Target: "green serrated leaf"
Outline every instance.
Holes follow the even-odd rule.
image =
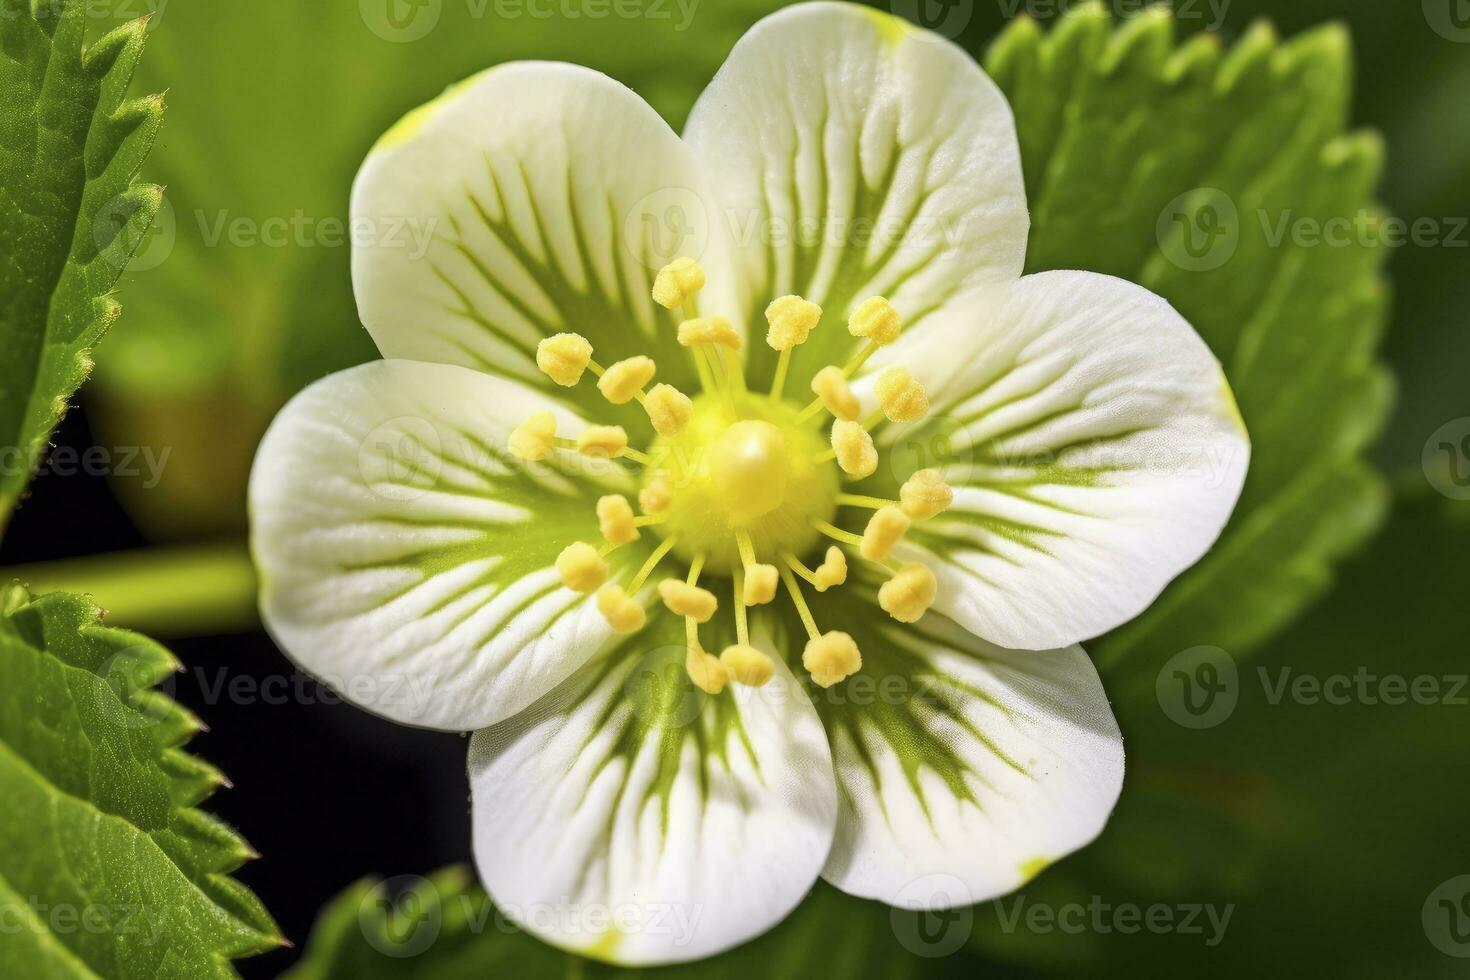
[[[425,878],[407,876],[385,882],[375,879],[359,881],[328,904],[320,914],[303,958],[287,976],[291,980],[414,980],[471,980],[512,975],[530,980],[559,980],[570,977],[599,980],[647,975],[647,971],[618,968],[562,953],[521,932],[497,911],[467,869],[450,868]],[[699,963],[659,968],[656,975],[667,980],[747,980],[751,977],[805,977],[823,975],[891,980],[932,975],[940,963],[905,950],[903,940],[931,952],[937,937],[921,932],[917,914],[851,898],[820,882],[798,911],[766,935],[722,956]]]
[[[1386,488],[1361,458],[1382,427],[1392,402],[1392,384],[1376,353],[1388,310],[1386,252],[1373,232],[1384,216],[1373,201],[1384,154],[1376,136],[1345,132],[1352,74],[1350,44],[1343,28],[1328,25],[1283,43],[1267,24],[1257,24],[1228,49],[1208,33],[1177,44],[1173,16],[1159,7],[1116,25],[1099,4],[1087,4],[1064,16],[1048,34],[1028,19],[1017,21],[992,45],[986,64],[1015,109],[1033,221],[1027,272],[1081,268],[1137,281],[1168,299],[1192,322],[1222,361],[1253,440],[1251,473],[1234,519],[1212,554],[1173,584],[1151,611],[1090,648],[1116,678],[1149,669],[1180,649],[1208,643],[1246,654],[1287,623],[1330,584],[1332,564],[1369,536],[1382,519]],[[1352,223],[1342,246],[1302,237],[1297,230],[1328,229],[1344,217]]]
[[[0,346],[5,352],[0,391],[0,527],[14,509],[72,395],[91,371],[90,351],[120,311],[110,293],[160,206],[162,188],[134,182],[155,138],[162,117],[163,97],[127,98],[146,34],[145,19],[121,26],[84,50],[86,0],[67,0],[35,5],[26,0],[0,0],[0,251]]]
[[[56,592],[35,600],[20,586],[11,586],[0,599],[0,794],[7,816],[0,824],[0,911],[5,912],[6,936],[0,943],[0,977],[198,978],[235,976],[229,960],[275,949],[283,940],[261,903],[229,874],[255,855],[231,829],[195,808],[225,781],[218,771],[183,751],[182,745],[202,726],[156,687],[179,668],[169,652],[141,635],[101,626],[99,609],[83,598]]]

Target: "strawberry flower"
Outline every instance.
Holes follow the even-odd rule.
[[[434,234],[422,255],[383,237],[353,253],[359,312],[385,358],[314,383],[284,409],[262,443],[249,490],[264,621],[289,655],[363,707],[404,724],[475,733],[470,750],[476,862],[503,912],[550,943],[616,963],[651,964],[705,957],[755,936],[791,912],[819,876],[850,893],[911,909],[976,903],[1008,892],[1099,834],[1122,787],[1122,740],[1093,666],[1078,644],[1132,619],[1214,542],[1241,492],[1250,446],[1226,380],[1206,345],[1167,303],[1134,284],[1079,271],[1022,276],[1029,223],[1015,126],[1003,95],[959,47],[887,15],[842,3],[805,3],[766,18],[743,37],[694,109],[681,139],[631,91],[590,69],[520,62],[487,70],[406,117],[373,148],[352,191],[353,224],[415,220]]]

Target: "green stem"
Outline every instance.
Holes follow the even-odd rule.
[[[107,612],[106,624],[134,629],[161,637],[204,636],[259,628],[255,571],[243,541],[214,544],[147,548],[37,564],[0,568],[0,581],[19,581],[37,595],[60,591],[88,595]]]

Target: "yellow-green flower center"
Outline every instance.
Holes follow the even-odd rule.
[[[735,415],[724,399],[707,395],[696,397],[689,423],[677,435],[659,437],[649,452],[654,462],[646,470],[645,485],[663,485],[669,495],[662,522],[653,528],[662,537],[675,539],[674,553],[689,562],[703,555],[709,572],[728,574],[740,564],[739,534],[746,534],[759,555],[807,557],[822,539],[812,521],[832,521],[842,481],[834,461],[816,461],[828,445],[816,426],[798,421],[800,406],[758,395],[745,394],[733,400]]]
[[[874,352],[896,340],[903,326],[898,312],[881,296],[856,305],[848,319],[849,334],[866,342],[846,364],[827,366],[810,380],[814,400],[803,406],[783,399],[793,351],[821,324],[822,307],[797,295],[780,296],[766,308],[766,343],[780,354],[768,394],[749,391],[739,356],[744,340],[728,319],[699,315],[695,298],[706,282],[699,263],[682,258],[661,270],[651,294],[666,309],[684,309],[677,341],[690,352],[702,389],[694,398],[663,382],[645,390],[658,371],[652,359],[641,354],[605,366],[594,361],[592,345],[575,333],[557,334],[538,343],[536,364],[556,385],[573,386],[590,370],[602,394],[614,405],[638,400],[659,437],[646,449],[633,448],[621,426],[586,425],[575,439],[561,436],[552,412],[536,412],[509,435],[509,452],[528,461],[549,460],[566,450],[601,459],[625,459],[644,468],[637,515],[629,499],[614,493],[597,500],[596,511],[603,545],[571,541],[556,559],[556,570],[567,589],[596,594],[596,606],[614,631],[631,634],[643,628],[648,618],[641,596],[666,557],[682,559],[688,573],[656,581],[657,596],[668,610],[686,621],[686,672],[694,685],[716,695],[730,682],[762,685],[775,674],[772,658],[752,645],[747,610],[773,602],[783,584],[808,636],[801,662],[817,684],[830,687],[862,669],[861,655],[854,637],[839,629],[822,632],[803,594],[803,583],[821,593],[848,582],[848,552],[887,577],[877,593],[878,605],[900,622],[914,622],[935,602],[936,578],[925,565],[891,557],[913,521],[933,517],[948,507],[954,496],[936,470],[919,471],[906,480],[897,500],[843,493],[842,482],[870,477],[881,462],[871,431],[884,422],[915,422],[929,412],[928,392],[905,368],[889,367],[875,379],[876,408],[867,418],[848,382]],[[716,656],[702,647],[699,629],[720,612],[722,599],[700,582],[706,574],[713,589],[725,577],[737,641]],[[647,528],[659,541],[632,577],[611,582],[607,555],[639,540]],[[839,506],[875,510],[861,534],[835,525]],[[824,415],[834,418],[829,432],[823,433]]]

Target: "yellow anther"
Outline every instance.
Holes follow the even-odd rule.
[[[901,316],[888,300],[880,296],[874,296],[865,300],[855,308],[849,318],[848,325],[849,332],[856,337],[866,338],[872,344],[880,347],[893,343],[901,333],[903,325]]]
[[[581,593],[591,593],[605,582],[608,572],[607,564],[592,545],[582,542],[576,542],[562,549],[555,562],[555,566],[565,587]]]
[[[926,469],[915,472],[900,488],[900,500],[903,511],[913,520],[926,520],[943,512],[953,503],[954,493],[937,469]]]
[[[652,298],[660,305],[671,310],[680,307],[703,288],[706,282],[705,274],[700,264],[691,258],[683,257],[676,260],[662,268],[657,275],[652,291]]]
[[[656,372],[656,364],[651,358],[639,355],[618,361],[608,367],[597,383],[598,388],[609,402],[620,405],[632,400],[654,376]]]
[[[774,674],[774,665],[770,658],[759,650],[747,644],[738,644],[727,647],[718,657],[732,679],[741,684],[752,686],[763,686]]]
[[[596,509],[600,531],[605,539],[612,545],[619,546],[636,540],[641,536],[635,524],[635,516],[629,500],[620,495],[606,495],[597,500]]]
[[[856,421],[861,413],[861,408],[858,398],[853,394],[841,369],[835,366],[827,366],[816,373],[811,382],[811,389],[818,397],[825,408],[838,420]]]
[[[835,546],[830,546],[827,551],[823,562],[815,571],[812,583],[818,592],[825,592],[831,587],[843,585],[846,581],[848,572],[847,559],[841,549]]]
[[[862,660],[857,644],[849,634],[839,631],[830,631],[810,640],[805,647],[803,655],[803,665],[818,685],[824,688],[828,688],[858,672],[862,666]]]
[[[918,563],[907,563],[896,574],[879,588],[879,606],[896,620],[906,623],[917,622],[932,605],[937,595],[937,581],[932,571],[925,565]]]
[[[796,295],[787,295],[772,301],[764,312],[768,322],[767,343],[775,350],[784,352],[805,342],[811,332],[819,323],[822,313],[821,307]]]
[[[660,384],[653,387],[645,397],[644,406],[654,428],[661,436],[672,436],[680,432],[688,422],[693,410],[693,400],[669,384]]]
[[[700,624],[706,623],[712,618],[718,607],[718,601],[715,595],[706,590],[677,579],[665,579],[658,584],[658,591],[666,607],[676,615],[693,619]]]
[[[570,387],[577,384],[589,364],[593,350],[591,344],[583,337],[574,333],[562,333],[541,340],[537,346],[536,361],[538,368],[559,385]]]
[[[912,422],[923,418],[929,410],[929,397],[923,385],[916,381],[908,369],[900,366],[886,368],[879,376],[875,385],[875,394],[886,417],[892,422]]]
[[[668,508],[672,500],[672,487],[667,472],[660,471],[651,478],[649,483],[640,490],[638,496],[640,508],[645,514],[651,515],[661,513]]]
[[[779,580],[779,573],[776,566],[768,564],[749,564],[744,569],[744,577],[743,600],[746,605],[760,605],[771,602],[774,598]]]
[[[596,601],[597,607],[615,633],[630,634],[639,631],[646,623],[646,613],[642,605],[632,597],[619,585],[611,584],[604,587],[597,592]]]
[[[864,478],[873,474],[878,467],[879,457],[870,434],[857,422],[840,419],[834,422],[831,433],[831,443],[839,465],[844,472],[853,477]]]
[[[693,347],[700,344],[712,344],[724,346],[733,350],[739,350],[742,345],[740,336],[729,320],[723,317],[704,317],[684,321],[679,325],[677,337],[679,343],[686,347]]]
[[[865,559],[880,561],[886,559],[893,549],[903,538],[910,526],[910,520],[902,510],[895,506],[886,506],[877,511],[870,520],[861,539],[860,552]]]
[[[509,435],[508,448],[512,455],[524,460],[535,462],[541,461],[550,456],[555,447],[557,428],[556,417],[549,411],[538,411],[529,417]]]
[[[587,427],[578,437],[576,443],[577,450],[584,455],[595,458],[608,459],[616,458],[628,448],[628,437],[625,430],[619,426],[605,426],[593,425]]]
[[[715,695],[723,691],[730,679],[728,670],[719,658],[696,647],[692,646],[687,648],[685,669],[692,683],[708,694]]]

